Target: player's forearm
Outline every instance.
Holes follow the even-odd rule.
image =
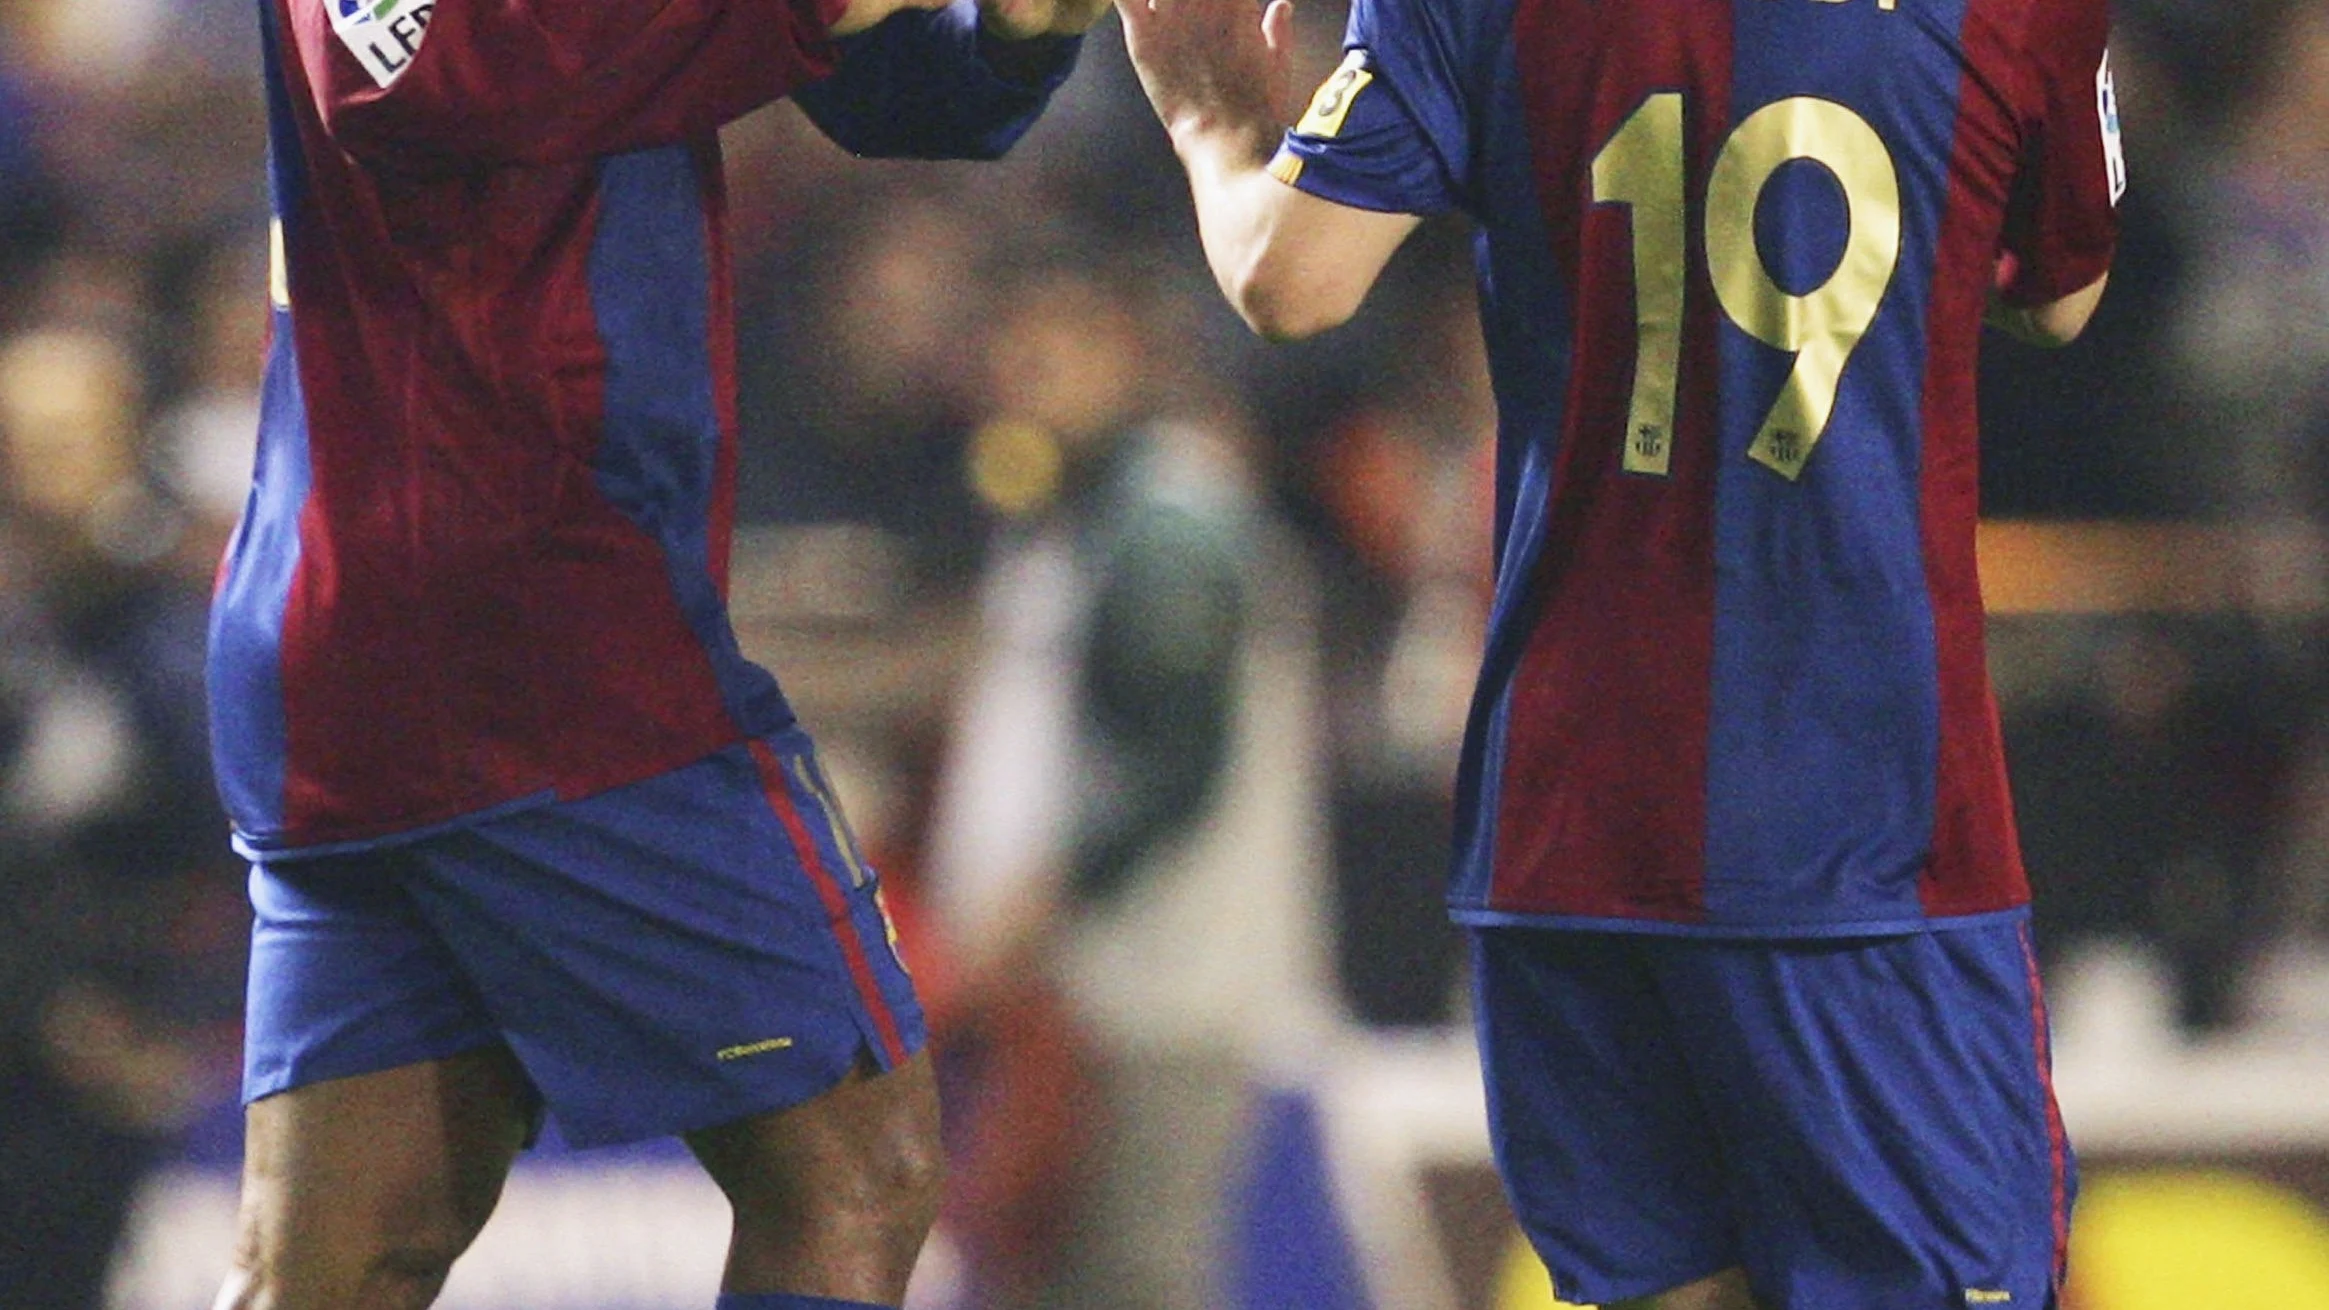
[[[1249,0],[1118,0],[1131,61],[1188,174],[1208,263],[1226,297],[1257,333],[1279,339],[1313,335],[1348,320],[1415,221],[1412,216],[1362,210],[1320,199],[1272,176],[1269,164],[1284,138],[1284,95],[1292,38],[1289,0],[1271,0],[1256,25]]]
[[[1344,323],[1354,314],[1366,290],[1316,258],[1301,239],[1305,232],[1291,219],[1302,194],[1268,174],[1266,164],[1279,136],[1277,130],[1253,124],[1176,124],[1172,139],[1189,177],[1202,243],[1212,272],[1228,301],[1259,335],[1278,340],[1306,337]]]
[[[2034,306],[2011,305],[1996,292],[1992,292],[1985,319],[1990,325],[2027,344],[2044,348],[2057,348],[2068,345],[2081,334],[2098,306],[2108,281],[2107,273],[2088,286],[2061,298]]]

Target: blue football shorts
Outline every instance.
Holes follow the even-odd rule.
[[[2076,1169],[2051,1092],[2047,1029],[2025,917],[1887,938],[1747,942],[1676,936],[1490,928],[1473,930],[1477,1016],[1495,1158],[1522,1225],[1565,1301],[1596,1305],[1640,1297],[1743,1266],[1762,1310],[2049,1310],[2058,1297]]]
[[[925,1024],[870,870],[839,813],[806,735],[796,729],[728,749],[663,775],[580,800],[532,807],[384,849],[254,864],[249,885],[256,914],[248,991],[244,1099],[506,1043],[568,1143],[601,1145],[698,1130],[802,1102],[836,1085],[863,1058],[886,1070],[925,1044]]]

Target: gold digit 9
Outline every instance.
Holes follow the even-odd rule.
[[[1795,355],[1791,371],[1748,448],[1750,457],[1790,480],[1798,478],[1830,421],[1845,365],[1872,323],[1898,264],[1901,227],[1897,172],[1885,142],[1862,116],[1837,102],[1799,95],[1766,105],[1738,124],[1718,151],[1707,179],[1704,236],[1710,277],[1721,309],[1737,326],[1761,342]],[[1656,92],[1645,99],[1601,148],[1592,164],[1593,201],[1631,207],[1637,338],[1635,375],[1623,467],[1636,473],[1667,475],[1676,400],[1684,287],[1684,99],[1679,92]],[[1755,239],[1755,211],[1763,190],[1780,167],[1798,158],[1817,162],[1837,178],[1847,202],[1847,226],[1843,255],[1825,280],[1801,294],[1782,289],[1764,262]]]

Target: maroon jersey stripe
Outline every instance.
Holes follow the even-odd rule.
[[[729,594],[740,436],[737,346],[734,332],[721,326],[734,323],[733,275],[726,224],[719,219],[728,212],[724,168],[717,137],[697,146],[698,173],[702,181],[705,239],[711,273],[707,342],[717,420],[721,434],[709,513],[709,567],[720,598],[725,601]]]
[[[2019,103],[2028,86],[2016,73],[2027,66],[2021,47],[2028,0],[1971,0],[1961,31],[1965,63],[1929,305],[1923,412],[1922,514],[1924,569],[1935,629],[1940,714],[1932,852],[1919,883],[1919,898],[1928,916],[1976,913],[2025,902],[2027,888],[2014,831],[1998,715],[1986,671],[1984,618],[1974,553],[1978,508],[1978,439],[1974,377],[1979,355],[1980,319],[1997,257],[2008,183],[2019,151]]]
[[[1703,255],[1685,241],[1687,268],[1680,396],[1666,477],[1622,472],[1635,360],[1634,232],[1629,206],[1593,203],[1592,157],[1654,93],[1691,88],[1684,127],[1686,176],[1702,177],[1728,117],[1731,10],[1727,0],[1669,0],[1635,5],[1523,0],[1515,33],[1540,198],[1558,267],[1572,278],[1574,369],[1555,468],[1555,488],[1592,488],[1592,494],[1555,495],[1533,588],[1539,617],[1514,677],[1498,830],[1493,908],[1504,911],[1693,921],[1703,917],[1706,761],[1714,610],[1713,491],[1718,445],[1713,406],[1689,402],[1716,374],[1716,337]],[[1692,198],[1684,230],[1697,230],[1699,201]],[[1589,627],[1609,634],[1589,643],[1572,636]]]

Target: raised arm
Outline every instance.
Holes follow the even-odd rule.
[[[2026,344],[2049,349],[2067,346],[2083,332],[2100,302],[2108,282],[2107,272],[2085,287],[2057,298],[2030,305],[2015,305],[2007,300],[2002,290],[1993,290],[1985,317],[1986,323]]]
[[[2117,204],[2126,185],[2115,90],[2107,55],[2108,17],[2103,0],[2048,0],[2038,8],[2028,38],[2033,59],[2033,103],[2023,125],[2027,144],[2008,217],[1987,322],[2020,340],[2047,348],[2066,345],[2081,333],[2103,296],[2118,232]]]
[[[1257,17],[1250,0],[1118,0],[1132,62],[1190,180],[1203,247],[1215,278],[1232,305],[1258,333],[1274,338],[1301,338],[1340,324],[1354,313],[1395,250],[1418,225],[1418,216],[1346,206],[1303,192],[1269,171],[1284,132],[1290,71],[1291,4],[1275,0]]]

